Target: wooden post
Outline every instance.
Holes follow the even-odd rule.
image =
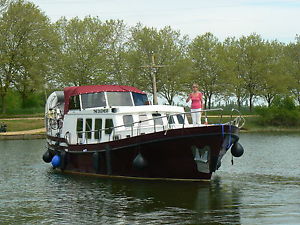
[[[154,51],[153,53],[152,51],[151,59],[151,63],[150,65],[142,66],[144,68],[150,68],[150,69],[152,80],[153,101],[153,105],[157,105],[158,103],[157,92],[156,79],[155,68],[160,68],[165,66],[163,65],[155,65]]]

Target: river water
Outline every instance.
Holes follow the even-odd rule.
[[[252,224],[300,224],[300,134],[286,134],[261,133],[257,134],[241,134],[240,141],[246,150],[242,158],[234,159],[234,166],[231,165],[231,155],[227,154],[219,171],[215,173],[211,182],[173,182],[139,181],[112,179],[106,179],[62,174],[53,172],[49,165],[42,162],[41,157],[44,151],[45,140],[15,141],[0,141],[0,224],[143,224]]]

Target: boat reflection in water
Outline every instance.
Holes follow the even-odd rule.
[[[70,175],[65,175],[64,179],[71,181],[73,188],[68,190],[69,193],[63,204],[71,208],[74,219],[80,215],[81,218],[88,222],[115,224],[162,224],[166,223],[169,224],[240,224],[240,193],[236,188],[222,184],[219,178],[215,177],[209,182],[166,182],[117,179],[98,179],[91,177],[86,177]],[[92,216],[82,215],[82,208],[89,211]],[[70,220],[70,214],[63,220]],[[56,175],[63,176],[61,173]],[[75,199],[71,199],[73,195]]]

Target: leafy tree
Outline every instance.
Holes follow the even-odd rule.
[[[240,75],[244,82],[245,88],[245,92],[249,100],[249,108],[252,112],[254,98],[259,95],[259,93],[261,86],[262,76],[264,72],[264,65],[266,57],[265,52],[265,45],[264,41],[258,34],[253,34],[246,37],[245,36],[241,37],[238,41],[239,55],[238,63],[240,66]]]
[[[141,24],[138,24],[130,29],[130,35],[129,40],[127,44],[127,60],[128,64],[127,77],[127,83],[134,86],[137,86],[144,90],[153,92],[152,79],[154,78],[151,76],[156,76],[158,82],[160,78],[158,75],[160,74],[161,68],[156,69],[148,67],[152,62],[152,55],[155,59],[155,65],[164,65],[165,63],[161,56],[163,41],[159,34],[158,29],[146,27]]]
[[[0,0],[0,14],[4,12],[7,8],[9,4],[10,0]]]
[[[300,36],[296,36],[296,40],[295,43],[290,43],[285,49],[285,54],[287,57],[288,61],[285,63],[284,68],[292,76],[293,82],[290,86],[290,90],[297,100],[298,104],[300,104]]]
[[[12,86],[20,93],[24,104],[29,94],[39,89],[44,80],[44,77],[48,70],[48,59],[56,45],[55,35],[49,20],[34,4],[20,0],[10,4],[7,10],[3,15],[0,21],[0,27],[1,31],[0,38],[0,45],[1,49],[0,60],[0,66],[1,76],[0,93],[2,100],[2,111],[5,111],[5,104],[4,99],[8,89]]]
[[[123,84],[125,79],[124,80],[124,75],[126,71],[126,65],[127,67],[126,58],[126,44],[128,31],[126,26],[123,21],[119,20],[108,20],[110,21],[105,21],[104,26],[106,26],[109,30],[110,37],[106,40],[107,42],[106,60],[108,73],[111,76],[110,79],[113,83],[119,84]]]
[[[58,61],[57,74],[59,74],[59,82],[65,85],[85,85],[94,83],[97,75],[102,76],[104,81],[109,77],[103,73],[104,55],[105,39],[108,31],[103,29],[101,21],[97,18],[87,17],[82,20],[76,17],[68,21],[65,17],[58,20],[56,24],[58,32],[62,40],[61,55]]]
[[[87,17],[82,20],[76,17],[68,21],[66,18],[61,18],[56,24],[57,30],[62,40],[61,53],[57,66],[58,81],[65,85],[71,85],[104,84],[108,82],[113,82],[114,79],[122,73],[122,67],[124,64],[123,47],[125,26],[123,22],[111,20],[104,23],[100,21],[98,17]]]
[[[205,104],[205,108],[211,108],[212,102],[212,98],[215,94],[216,97],[222,90],[223,84],[221,76],[222,76],[222,66],[220,60],[224,51],[223,51],[221,43],[218,40],[212,33],[207,33],[203,35],[198,36],[194,39],[190,45],[189,50],[189,54],[191,58],[193,65],[193,79],[198,82],[203,92],[204,96]]]
[[[227,38],[223,43],[224,52],[224,56],[221,60],[222,62],[223,72],[222,70],[223,76],[223,81],[225,85],[224,87],[225,91],[224,94],[230,97],[231,96],[233,95],[237,100],[237,105],[239,109],[241,108],[242,104],[246,97],[245,84],[244,80],[242,77],[243,71],[242,73],[242,68],[240,62],[239,63],[241,53],[240,49],[238,45],[238,40],[233,37],[234,38]]]
[[[274,98],[278,95],[287,94],[288,92],[288,88],[291,83],[291,76],[287,73],[286,66],[286,58],[284,55],[284,44],[277,41],[265,42],[265,53],[266,55],[264,65],[264,70],[262,74],[261,89],[260,93],[264,97],[270,107]]]
[[[190,86],[190,79],[189,77],[191,72],[190,70],[191,64],[190,60],[186,58],[181,58],[183,59],[179,59],[171,65],[163,69],[162,73],[163,75],[161,80],[160,95],[165,98],[168,102],[169,106],[174,104],[174,97],[180,95],[185,92],[187,88],[186,87]]]
[[[173,101],[175,96],[180,95],[186,88],[186,86],[190,86],[189,83],[189,79],[191,72],[191,62],[187,56],[188,38],[185,36],[181,37],[180,32],[172,30],[170,27],[166,27],[163,29],[161,29],[159,33],[164,41],[164,51],[161,52],[161,56],[164,60],[165,65],[161,70],[160,78],[158,83],[160,88],[159,91],[160,95],[166,99],[171,106],[175,103]]]
[[[134,86],[137,86],[144,90],[153,92],[152,80],[154,75],[156,78],[156,82],[158,91],[162,97],[166,98],[169,104],[173,104],[173,99],[178,93],[182,91],[184,78],[186,75],[186,64],[183,63],[186,61],[185,53],[186,54],[185,50],[187,45],[187,37],[182,37],[180,32],[172,30],[169,26],[159,30],[143,26],[138,24],[130,30],[130,37],[127,46],[127,59],[128,65],[127,76],[127,83]],[[153,54],[155,58],[155,63],[157,67],[153,68],[149,67],[151,63]]]

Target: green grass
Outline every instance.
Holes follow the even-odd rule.
[[[44,120],[38,119],[30,120],[32,119],[25,119],[23,120],[0,120],[0,123],[4,122],[7,126],[7,132],[16,131],[21,131],[37,129],[45,127],[44,126]]]
[[[7,109],[7,112],[4,114],[0,114],[0,118],[20,118],[37,117],[43,117],[44,115],[44,107],[35,107],[33,108],[25,108],[11,109]]]
[[[31,118],[40,117],[44,117],[44,113],[35,113],[33,114],[0,114],[0,118]]]
[[[245,132],[268,132],[287,131],[296,132],[300,131],[300,126],[293,127],[285,126],[266,126],[259,123],[259,118],[256,116],[252,117],[246,117],[245,120],[245,124],[242,128],[241,130]],[[220,122],[219,118],[215,118],[209,117],[208,120],[209,124],[220,123]],[[223,117],[222,119],[222,123],[228,122],[231,120],[230,117]]]

